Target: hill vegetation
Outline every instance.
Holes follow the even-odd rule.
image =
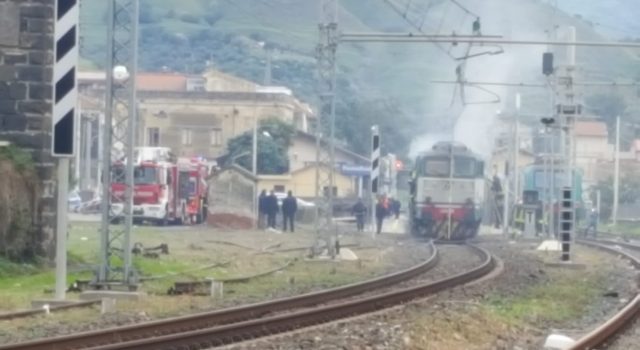
[[[258,82],[263,80],[266,59],[265,48],[273,53],[273,83],[288,86],[301,98],[309,102],[315,102],[315,71],[314,50],[317,40],[318,1],[301,0],[141,0],[140,68],[149,71],[170,70],[199,74],[208,64],[223,71]],[[450,46],[382,44],[346,44],[339,47],[338,134],[354,151],[367,153],[369,125],[381,123],[384,149],[404,155],[408,150],[410,140],[435,128],[452,130],[464,109],[458,97],[452,97],[453,85],[432,85],[432,79],[455,80],[455,68],[458,62],[449,58],[463,52],[464,48]],[[347,31],[417,31],[406,22],[422,21],[426,32],[452,33],[468,33],[473,18],[445,0],[432,1],[432,8],[426,9],[426,1],[412,1],[407,10],[407,21],[398,15],[382,0],[340,0],[340,29]],[[493,0],[479,4],[466,1],[472,10],[481,15],[485,32],[530,38],[543,38],[553,10],[545,0]],[[467,76],[469,80],[487,77],[490,81],[506,76],[524,80],[543,80],[539,71],[541,51],[512,50],[508,46],[505,53],[516,55],[508,61],[491,61],[493,56],[468,61]],[[106,10],[106,1],[84,1],[82,11],[82,54],[88,65],[99,68],[104,63]],[[578,56],[590,79],[637,76],[640,70],[630,53],[617,54],[580,49]],[[556,21],[577,26],[580,39],[598,38],[592,23],[561,13],[555,13]],[[547,112],[542,107],[547,91],[523,91],[524,107],[530,109],[531,114]],[[388,1],[401,7],[409,4],[408,0]],[[485,108],[472,113],[488,113]],[[490,108],[494,111],[502,107],[498,105]]]

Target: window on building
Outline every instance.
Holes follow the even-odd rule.
[[[221,146],[222,144],[222,130],[220,129],[212,129],[210,133],[210,145],[213,146]]]
[[[155,127],[151,128],[147,128],[147,146],[154,147],[158,147],[160,144],[160,133],[159,128]]]
[[[188,129],[182,129],[181,134],[181,138],[183,146],[184,145],[192,145],[192,130]]]
[[[274,192],[283,193],[285,192],[285,186],[283,185],[274,185]]]
[[[326,198],[329,194],[329,187],[327,186],[326,185],[323,189],[323,194]],[[333,189],[333,197],[337,197],[338,193],[338,190],[336,186],[334,186]]]

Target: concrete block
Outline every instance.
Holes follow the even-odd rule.
[[[52,50],[54,41],[52,35],[44,34],[25,33],[23,32],[20,36],[20,48],[31,49]]]
[[[11,81],[15,80],[17,76],[17,71],[15,67],[13,66],[0,66],[0,82]]]
[[[538,246],[537,250],[542,251],[561,251],[561,242],[557,240],[545,240]]]
[[[101,304],[101,314],[114,313],[116,310],[116,299],[112,298],[103,298]]]
[[[30,82],[36,82],[43,83],[51,81],[51,70],[49,67],[41,66],[35,65],[37,66],[28,66],[20,67],[18,71],[18,77],[21,81]]]
[[[20,14],[24,17],[31,18],[53,18],[54,12],[53,5],[34,5],[30,6],[24,6]]]
[[[27,25],[27,31],[31,33],[45,33],[43,34],[53,33],[53,22],[49,20],[43,19],[26,19]]]
[[[564,350],[569,349],[577,342],[569,337],[559,334],[550,334],[545,341],[544,348],[546,350]]]
[[[349,261],[354,261],[358,260],[358,256],[350,249],[346,248],[342,248],[341,247],[339,256],[340,260]]]
[[[48,65],[53,63],[53,56],[51,52],[47,51],[32,51],[30,52],[29,53],[29,64],[38,65]]]
[[[100,290],[96,291],[85,291],[80,294],[80,300],[98,300],[107,299],[124,300],[137,301],[145,297],[147,293],[141,292],[112,291],[103,291]]]
[[[22,83],[15,82],[10,84],[9,85],[9,95],[11,99],[17,100],[21,100],[26,98],[27,94],[27,87],[26,85]]]
[[[15,114],[17,113],[16,106],[16,101],[10,100],[0,100],[0,113],[5,114]]]
[[[48,100],[52,99],[52,93],[53,89],[51,84],[46,84],[30,83],[29,86],[29,98],[37,100]]]
[[[212,278],[207,278],[207,281],[210,281],[211,285],[210,290],[210,296],[215,298],[222,299],[223,297],[223,290],[224,284],[222,281],[218,281]]]
[[[0,46],[17,46],[20,38],[20,4],[13,2],[4,2],[0,4]]]
[[[22,64],[26,63],[27,61],[27,53],[5,53],[4,60],[5,58],[5,64],[9,65]]]
[[[27,119],[21,116],[17,115],[0,115],[0,128],[5,131],[25,131],[27,124]]]
[[[43,115],[49,112],[52,107],[51,103],[44,101],[40,101],[35,100],[31,101],[18,101],[18,111],[25,113],[31,113],[36,114]]]

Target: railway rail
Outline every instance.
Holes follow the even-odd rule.
[[[481,278],[493,270],[495,266],[495,261],[492,255],[485,250],[474,246],[469,246],[481,259],[481,263],[471,270],[433,282],[349,301],[324,305],[305,310],[294,311],[272,316],[220,326],[150,338],[92,348],[96,350],[135,349],[205,349],[269,335],[280,333],[344,318],[371,312],[429,295]]]
[[[51,338],[40,339],[14,344],[0,345],[0,350],[11,349],[27,350],[62,349],[72,349],[89,348],[100,345],[111,344],[133,340],[207,328],[214,326],[258,318],[271,313],[285,311],[294,308],[308,307],[331,300],[339,299],[381,288],[410,279],[428,271],[437,265],[439,258],[438,251],[433,243],[429,243],[431,254],[425,261],[410,268],[397,272],[362,282],[302,295],[286,298],[184,316],[101,330],[73,334]]]
[[[296,329],[358,314],[374,311],[419,297],[425,296],[481,277],[492,271],[495,264],[493,258],[486,250],[473,246],[468,246],[482,259],[482,264],[471,270],[452,277],[421,285],[344,302],[334,303],[337,300],[393,285],[410,279],[426,272],[437,265],[439,255],[435,246],[431,243],[432,254],[426,261],[409,269],[367,281],[327,290],[288,298],[181,317],[98,331],[88,332],[3,346],[0,349],[148,349],[203,348],[226,344]]]
[[[633,321],[640,313],[640,292],[637,295],[612,317],[604,323],[581,338],[571,348],[571,350],[584,350],[597,348],[605,344],[623,331],[629,323]],[[593,247],[604,250],[611,253],[623,256],[631,262],[636,269],[640,269],[640,258],[615,247],[618,246],[633,250],[640,251],[640,245],[607,240],[598,240],[582,239],[577,242]]]

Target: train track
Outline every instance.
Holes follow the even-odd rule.
[[[581,350],[594,349],[606,343],[622,332],[640,313],[640,292],[624,307],[620,310],[612,317],[604,323],[581,338],[570,348],[573,350]],[[636,255],[621,250],[616,247],[621,247],[640,252],[640,245],[607,240],[596,240],[582,239],[577,242],[593,247],[604,250],[611,253],[623,256],[631,262],[636,269],[640,269],[640,254]]]
[[[206,348],[288,331],[337,319],[374,311],[416,298],[421,297],[477,279],[492,271],[495,264],[492,256],[483,249],[473,246],[468,246],[482,259],[482,264],[471,270],[446,279],[371,296],[336,303],[336,300],[391,286],[413,278],[435,267],[438,261],[437,249],[432,245],[432,254],[426,261],[412,268],[368,281],[299,296],[181,317],[98,331],[88,332],[3,346],[0,349],[79,349],[83,348],[100,349],[179,349]]]

